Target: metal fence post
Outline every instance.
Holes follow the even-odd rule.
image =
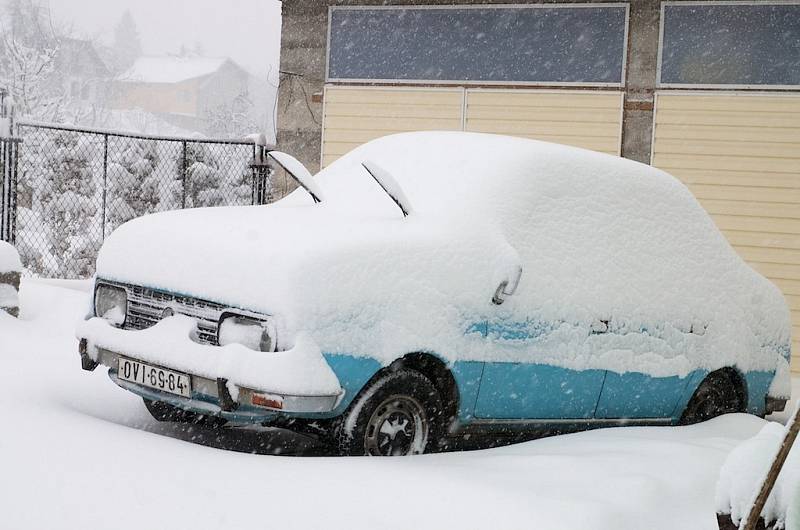
[[[107,180],[108,158],[108,134],[103,135],[104,139],[103,169],[102,206],[101,204],[102,211],[101,224],[101,240],[105,241],[106,233],[107,207]]]
[[[182,197],[181,208],[184,209],[186,208],[186,201],[187,171],[187,142],[183,140],[182,145],[182,162],[181,166],[182,176]]]

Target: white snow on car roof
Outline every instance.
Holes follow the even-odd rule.
[[[324,351],[374,356],[387,362],[410,351],[434,351],[446,358],[539,362],[568,367],[642,371],[655,375],[685,375],[693,369],[736,365],[746,369],[776,370],[778,351],[788,353],[790,316],[780,292],[739,258],[686,187],[662,171],[632,161],[580,149],[524,139],[472,133],[428,132],[387,136],[356,149],[315,176],[326,200],[316,205],[303,189],[271,206],[202,209],[149,216],[123,225],[107,240],[98,259],[98,276],[165,289],[278,315],[284,338],[308,330]],[[464,331],[479,320],[549,331],[527,341],[496,340],[489,352],[483,339]],[[360,164],[371,159],[393,175],[414,208],[407,219]],[[499,308],[490,302],[499,282],[521,263],[523,272],[518,291]],[[592,334],[599,321],[608,321],[614,332]]]

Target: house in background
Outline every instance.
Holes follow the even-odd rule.
[[[186,130],[197,131],[209,136],[229,136],[238,129],[247,128],[252,123],[251,129],[260,128],[266,110],[259,108],[258,101],[265,98],[256,97],[262,82],[255,78],[231,59],[195,56],[145,56],[136,60],[132,66],[115,79],[114,94],[110,108],[117,110],[139,110],[150,113],[167,122]]]
[[[92,105],[102,105],[107,94],[112,75],[109,69],[91,41],[82,39],[66,38],[58,40],[58,50],[54,58],[54,65],[52,77],[48,84],[55,90],[66,96],[69,101]]]

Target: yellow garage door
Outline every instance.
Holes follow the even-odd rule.
[[[333,85],[326,87],[324,97],[322,163],[323,167],[362,143],[386,135],[406,131],[429,130],[463,130],[526,137],[566,144],[618,155],[621,147],[622,93],[617,91],[489,89],[388,87],[373,87]]]
[[[684,93],[657,93],[652,163],[683,180],[713,217],[738,252],[755,268],[781,288],[792,311],[793,333],[793,370],[800,373],[800,94]]]
[[[411,88],[326,86],[324,96],[322,155],[322,167],[326,166],[355,147],[378,137],[401,132],[427,130],[462,130],[462,118],[464,89]]]
[[[476,89],[467,91],[465,128],[469,131],[510,135],[538,139],[590,149],[615,155],[620,155],[621,141],[623,96],[621,92],[599,91],[584,91],[504,90]]]

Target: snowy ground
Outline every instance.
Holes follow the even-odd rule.
[[[301,458],[219,450],[223,447],[272,454],[288,442],[294,452],[317,454],[312,442],[278,431],[214,434],[207,431],[187,431],[153,422],[138,398],[117,388],[100,372],[81,372],[74,338],[74,325],[86,308],[86,294],[78,290],[28,281],[22,285],[22,322],[0,314],[0,408],[4,427],[0,436],[0,526],[13,529],[104,528],[383,528],[425,528],[670,529],[716,529],[713,493],[721,464],[734,446],[757,433],[765,421],[746,415],[731,415],[696,426],[676,428],[617,428],[551,438],[490,450],[395,459]],[[795,380],[795,394],[800,392],[800,380]]]

